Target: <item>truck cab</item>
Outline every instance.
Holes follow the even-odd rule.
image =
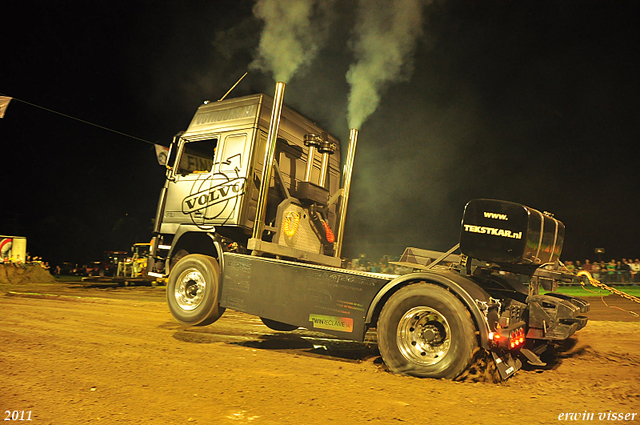
[[[194,244],[198,246],[198,252],[215,254],[211,237],[222,241],[234,250],[245,252],[248,248],[255,220],[273,99],[263,93],[229,100],[204,104],[199,107],[186,131],[175,137],[170,149],[167,177],[161,196],[157,213],[154,244],[152,251],[153,263],[150,271],[162,274],[168,273],[172,263],[186,252],[193,252]],[[285,106],[282,111],[275,149],[275,166],[277,170],[269,182],[264,235],[258,249],[269,250],[271,242],[279,240],[292,258],[306,257],[311,260],[339,266],[339,259],[333,256],[327,243],[323,244],[312,224],[296,218],[306,214],[303,210],[313,204],[317,215],[321,215],[329,228],[334,230],[337,223],[336,211],[341,178],[340,161],[340,145],[338,140],[301,115]],[[286,199],[288,207],[278,215],[278,208]],[[287,237],[293,226],[297,226],[296,236]],[[321,149],[309,148],[311,142]]]

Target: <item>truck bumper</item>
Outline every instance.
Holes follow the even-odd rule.
[[[538,339],[550,341],[555,341],[564,340],[570,337],[578,330],[582,329],[587,324],[588,318],[582,315],[590,310],[590,304],[586,301],[582,299],[559,293],[549,293],[545,295],[534,295],[528,297],[527,302],[529,309],[528,328],[527,339]]]

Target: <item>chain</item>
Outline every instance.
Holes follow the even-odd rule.
[[[630,295],[619,290],[615,288],[609,286],[593,278],[589,272],[582,270],[577,273],[577,276],[585,276],[590,284],[595,287],[601,289],[605,290],[621,297],[640,304],[640,298]],[[601,294],[601,299],[604,304],[608,307],[613,307],[629,313],[637,317],[640,317],[638,314],[632,311],[623,309],[619,307],[615,306],[609,306],[605,301],[603,296]],[[585,281],[584,279],[580,279],[580,283],[585,290],[592,293],[597,293],[586,288]]]

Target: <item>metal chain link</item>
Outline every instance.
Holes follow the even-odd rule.
[[[577,273],[577,277],[585,276],[587,281],[593,286],[597,288],[605,290],[621,297],[640,304],[640,298],[635,296],[630,295],[619,290],[615,288],[609,286],[593,278],[591,274],[587,271],[582,270]],[[619,307],[615,306],[609,306],[604,300],[604,298],[601,294],[601,299],[607,307],[614,307],[632,314],[637,317],[640,317],[638,314],[632,311],[623,309]],[[582,286],[586,291],[596,293],[586,288],[585,279],[579,279]]]

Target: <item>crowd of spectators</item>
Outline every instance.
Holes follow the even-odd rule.
[[[371,261],[365,256],[361,256],[360,258],[348,259],[345,264],[345,268],[352,270],[363,271],[375,273],[379,273],[399,275],[411,272],[411,268],[390,264],[389,257],[385,255],[377,261]]]
[[[564,264],[567,269],[572,272],[576,272],[583,270],[591,273],[593,278],[604,283],[635,284],[640,283],[640,258],[635,260],[623,258],[619,261],[613,259],[609,262],[601,261],[592,262],[588,259],[583,261],[566,261]],[[410,272],[412,270],[401,266],[391,264],[386,256],[377,261],[371,261],[365,256],[346,261],[346,269],[377,273],[396,274],[402,274]]]
[[[23,260],[19,254],[5,257],[0,261],[0,264],[7,267],[13,267],[25,269],[32,266],[37,266],[41,267],[46,270],[50,269],[49,263],[43,261],[42,257],[35,256],[31,257],[29,253],[27,253],[26,258]]]
[[[616,283],[635,284],[640,282],[640,259],[633,260],[624,258],[620,261],[613,259],[609,262],[601,261],[596,261],[592,263],[588,259],[583,262],[579,261],[566,261],[565,266],[569,271],[576,272],[582,270],[589,272],[595,279],[605,283]]]

